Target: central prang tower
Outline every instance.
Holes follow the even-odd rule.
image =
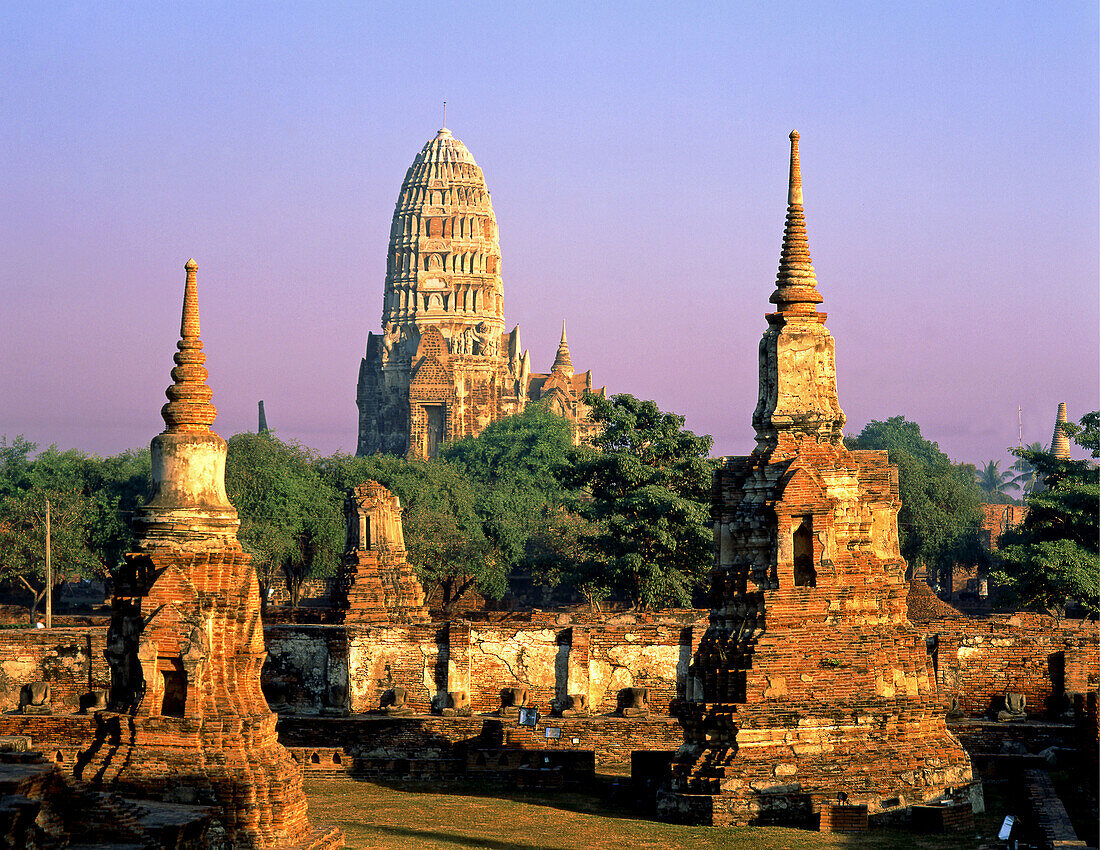
[[[365,356],[360,365],[357,389],[358,423],[357,455],[381,452],[417,458],[434,458],[443,442],[479,434],[495,420],[522,411],[528,401],[545,401],[548,407],[576,424],[576,439],[586,439],[593,430],[582,395],[592,388],[591,372],[575,373],[571,362],[557,361],[549,373],[532,374],[529,354],[522,349],[518,327],[505,332],[500,249],[496,219],[483,174],[465,145],[444,128],[418,153],[402,184],[391,225],[382,314],[382,334],[368,333]],[[562,346],[569,357],[563,328]]]
[[[843,444],[844,415],[837,398],[834,340],[826,328],[806,234],[797,133],[792,131],[788,209],[777,282],[759,351],[759,398],[753,417],[757,446],[749,457],[731,457],[716,473],[711,497],[717,557],[712,575],[710,624],[696,655],[681,717],[686,736],[657,803],[661,818],[723,824],[806,822],[819,813],[825,826],[837,805],[870,815],[968,792],[973,775],[967,754],[947,728],[923,638],[908,622],[906,567],[898,546],[898,476],[885,451],[849,451]]]
[[[465,145],[444,128],[419,152],[402,183],[391,226],[382,315],[383,335],[369,334],[358,383],[359,428],[357,454],[390,453],[424,458],[434,456],[442,442],[481,432],[490,422],[523,409],[530,358],[521,351],[518,328],[507,334],[504,329],[501,258],[496,219],[482,172]]]

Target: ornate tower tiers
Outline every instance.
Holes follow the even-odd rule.
[[[195,262],[188,261],[180,339],[163,415],[167,429],[152,440],[152,499],[137,515],[138,552],[129,554],[116,579],[106,653],[111,670],[110,710],[97,714],[96,739],[77,764],[78,778],[128,793],[179,802],[198,802],[218,806],[229,847],[342,847],[340,830],[314,830],[308,822],[300,769],[275,737],[276,720],[260,690],[260,672],[265,656],[257,580],[248,555],[237,540],[238,516],[226,495],[224,483],[226,443],[209,429],[215,418],[200,337]]]
[[[825,327],[805,229],[797,133],[793,131],[787,219],[777,283],[760,348],[760,391],[753,421],[758,445],[751,456],[730,458],[715,475],[712,504],[717,553],[713,575],[710,625],[694,661],[684,713],[685,740],[658,801],[662,818],[728,824],[804,821],[835,804],[865,805],[871,814],[968,791],[972,778],[970,760],[947,727],[922,637],[907,621],[905,565],[898,545],[897,514],[900,506],[896,471],[882,451],[848,451],[841,440],[845,419],[837,398],[833,339]]]
[[[369,333],[359,373],[356,398],[359,411],[357,455],[381,452],[420,458],[435,456],[443,442],[481,433],[490,423],[523,410],[528,400],[541,400],[541,387],[549,375],[532,373],[529,354],[521,348],[519,328],[505,332],[501,255],[496,218],[482,171],[465,145],[444,128],[419,151],[402,184],[392,219],[382,311],[382,334]],[[571,366],[557,411],[577,423],[580,438],[591,432],[582,395],[592,388],[591,374],[573,375]]]

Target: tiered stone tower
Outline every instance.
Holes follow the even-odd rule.
[[[661,817],[718,824],[798,821],[840,802],[866,806],[871,814],[941,797],[972,782],[969,758],[945,725],[923,639],[907,621],[905,564],[900,555],[897,530],[898,478],[884,451],[848,451],[841,440],[845,418],[837,398],[833,339],[825,327],[805,230],[797,132],[792,134],[788,211],[774,303],[761,344],[759,400],[753,416],[757,445],[751,456],[730,458],[715,476],[712,505],[717,550],[709,627],[696,656],[684,713],[685,740],[658,802]]]
[[[1060,460],[1070,460],[1070,442],[1064,428],[1068,421],[1066,404],[1062,401],[1058,407],[1054,429],[1051,442],[1050,453]]]
[[[479,433],[493,421],[523,410],[527,400],[540,398],[531,381],[548,376],[531,374],[529,353],[522,349],[518,327],[505,332],[501,256],[496,220],[483,174],[465,145],[444,128],[420,151],[407,173],[398,197],[391,228],[382,314],[383,335],[369,333],[357,387],[359,415],[357,454],[389,453],[414,457],[434,457],[443,442]],[[588,409],[577,403],[585,388],[591,389],[591,373],[570,380],[572,417],[584,418]]]
[[[347,624],[426,623],[430,620],[422,587],[406,558],[399,498],[377,482],[368,480],[347,492],[345,502],[346,542],[335,599],[340,618]]]
[[[152,796],[171,801],[209,803],[219,807],[229,847],[342,847],[341,832],[313,830],[307,818],[300,769],[276,739],[276,720],[260,690],[260,672],[265,656],[256,573],[237,539],[238,516],[227,497],[224,482],[226,443],[209,429],[215,419],[200,333],[195,261],[189,259],[176,364],[162,414],[167,428],[151,442],[152,498],[137,515],[138,551],[128,555],[116,581],[106,652],[111,671],[110,710],[97,715],[96,741],[79,759],[77,777],[139,796]]]

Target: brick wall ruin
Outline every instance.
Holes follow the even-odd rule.
[[[363,627],[347,626],[277,625],[264,628],[269,654],[264,670],[265,688],[270,700],[304,714],[342,708],[356,713],[377,709],[384,692],[397,686],[407,689],[409,705],[426,713],[446,691],[468,690],[473,712],[492,712],[500,707],[500,690],[509,686],[527,687],[530,703],[545,713],[564,695],[586,694],[593,714],[614,713],[622,688],[647,687],[651,712],[668,716],[677,698],[683,698],[689,664],[707,624],[705,611],[682,610],[602,616],[545,613],[488,615],[482,618],[416,625]],[[347,702],[332,691],[346,682]]]

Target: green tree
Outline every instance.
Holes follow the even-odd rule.
[[[1100,468],[1090,460],[1057,459],[1054,455],[1027,447],[1013,449],[1014,454],[1033,468],[1039,483],[1027,501],[1028,513],[1022,525],[1003,534],[999,542],[999,564],[992,576],[1014,599],[1026,606],[1064,613],[1067,604],[1075,602],[1093,615],[1100,612]],[[1100,457],[1100,410],[1084,415],[1079,425],[1066,427],[1071,438],[1095,458]]]
[[[1038,480],[1036,468],[1024,457],[1018,457],[1015,463],[1009,468],[1015,473],[1013,480],[1021,489],[1021,494],[1024,499],[1030,495]],[[1042,444],[1038,442],[1032,442],[1019,448],[1021,448],[1033,453],[1040,454],[1044,452]]]
[[[19,436],[10,444],[0,437],[0,578],[30,591],[32,598],[30,614],[33,623],[36,608],[45,595],[45,575],[47,502],[49,507],[52,564],[55,584],[69,578],[102,572],[102,562],[88,542],[94,521],[94,506],[86,494],[85,479],[86,456],[74,450],[62,452],[52,446],[31,458],[38,446]]]
[[[1019,490],[1021,486],[1015,482],[1015,478],[1010,471],[1000,469],[1000,460],[990,460],[975,471],[975,481],[982,491],[988,503],[1007,503],[1013,501],[1010,491]]]
[[[919,425],[899,415],[884,421],[870,421],[857,437],[845,439],[849,449],[887,449],[890,461],[898,467],[900,497],[902,502],[898,520],[901,551],[910,566],[920,563],[943,580],[956,563],[982,563],[986,559],[977,534],[982,521],[980,492],[976,484],[973,465],[953,463],[937,444],[922,437]]]
[[[709,490],[715,464],[707,457],[713,441],[684,429],[684,417],[661,411],[655,403],[624,394],[610,397],[586,396],[593,420],[604,426],[591,447],[578,447],[561,477],[568,487],[584,491],[572,506],[583,517],[598,526],[590,541],[589,564],[606,563],[605,582],[628,593],[636,606],[649,607],[690,604],[694,590],[703,586],[714,556],[709,515]]]
[[[528,546],[532,537],[546,531],[563,504],[565,492],[559,477],[573,450],[573,423],[538,405],[530,405],[522,413],[495,421],[479,435],[451,443],[443,448],[442,455],[480,491],[476,506],[485,536],[496,550],[496,555],[514,569],[528,558]]]
[[[150,452],[148,448],[123,452],[107,458],[88,458],[84,472],[85,491],[91,502],[92,517],[88,530],[88,545],[100,561],[99,571],[106,574],[118,567],[126,553],[134,550],[136,543],[133,530],[133,515],[147,500],[151,477]]]
[[[242,545],[253,557],[262,597],[265,602],[269,590],[280,577],[284,580],[293,605],[297,605],[302,583],[309,576],[331,575],[334,571],[344,532],[340,494],[325,484],[315,468],[316,458],[299,444],[280,441],[272,431],[260,434],[242,433],[229,438],[226,466],[226,487],[230,500],[237,509],[241,522],[238,536]]]

